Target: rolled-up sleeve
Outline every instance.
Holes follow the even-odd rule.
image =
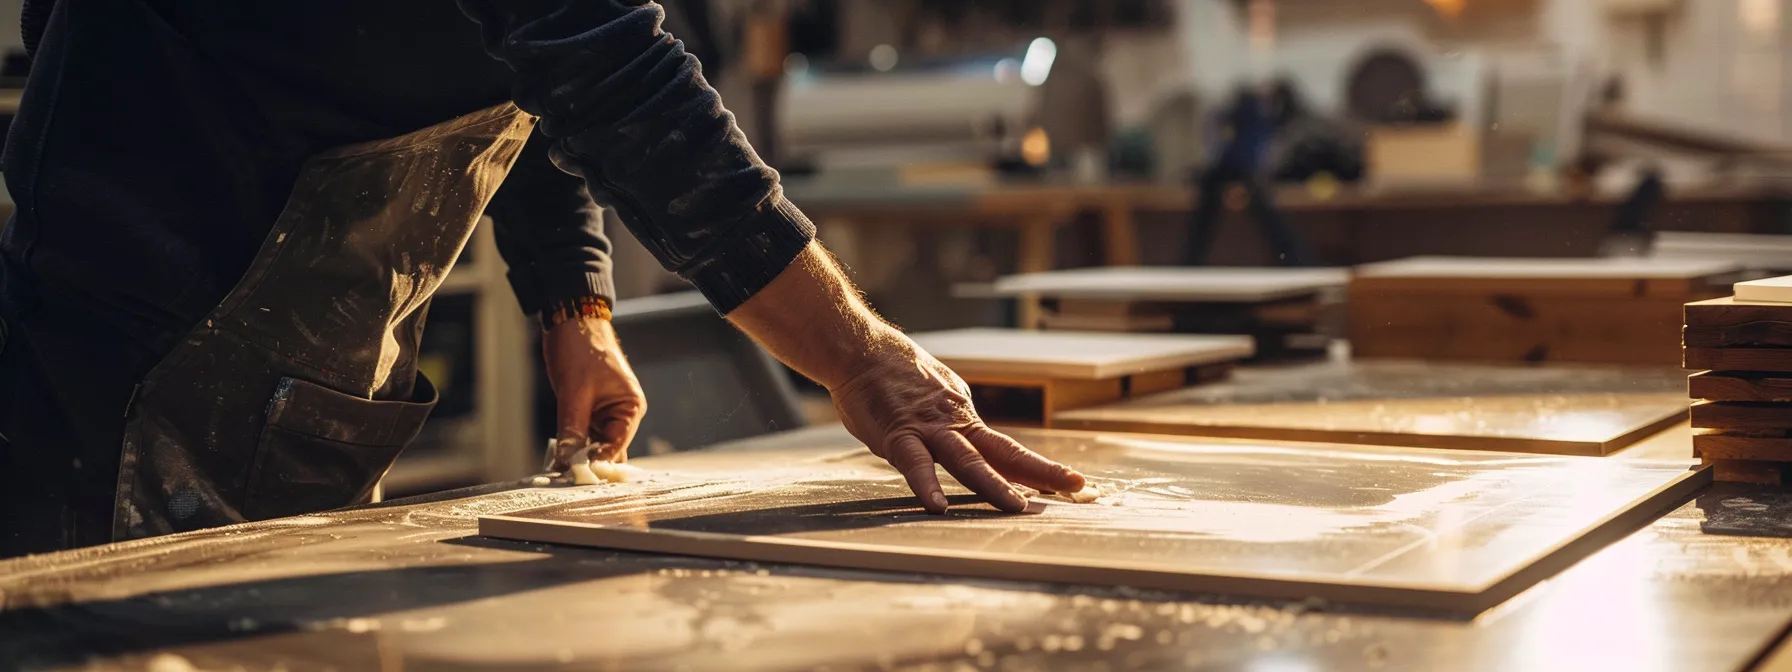
[[[661,30],[662,11],[655,3],[620,0],[459,0],[462,11],[482,25],[486,49],[517,71],[513,96],[520,108],[541,117],[540,130],[553,141],[552,156],[561,169],[584,178],[594,199],[616,209],[622,221],[665,267],[691,282],[723,313],[733,310],[777,276],[814,237],[814,225],[783,196],[777,173],[761,161],[681,43]]]

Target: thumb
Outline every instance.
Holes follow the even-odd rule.
[[[571,460],[586,449],[590,441],[591,417],[592,409],[595,404],[595,395],[588,389],[574,388],[557,392],[557,422],[555,468],[562,470],[570,465]]]

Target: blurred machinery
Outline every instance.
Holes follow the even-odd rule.
[[[1059,48],[1051,39],[1040,37],[1012,53],[904,65],[894,47],[878,47],[867,65],[858,67],[806,66],[798,62],[789,68],[778,109],[780,169],[819,172],[896,168],[905,171],[905,178],[915,178],[932,168],[1020,168],[1041,166],[1051,158],[1051,140],[1040,125],[1041,87],[1054,70]]]

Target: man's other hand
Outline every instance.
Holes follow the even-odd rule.
[[[558,426],[556,446],[581,448],[590,445],[590,461],[626,462],[627,450],[647,409],[643,391],[623,352],[610,321],[590,316],[572,318],[549,329],[543,336],[544,359],[549,380],[556,397]],[[556,451],[553,470],[565,470],[574,451]]]

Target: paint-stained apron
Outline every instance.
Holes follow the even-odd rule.
[[[338,148],[307,161],[285,207],[241,282],[139,384],[128,408],[112,524],[115,541],[324,510],[360,503],[420,429],[436,401],[436,390],[416,369],[417,351],[430,297],[444,279],[524,143],[535,120],[508,103],[395,138]]]

